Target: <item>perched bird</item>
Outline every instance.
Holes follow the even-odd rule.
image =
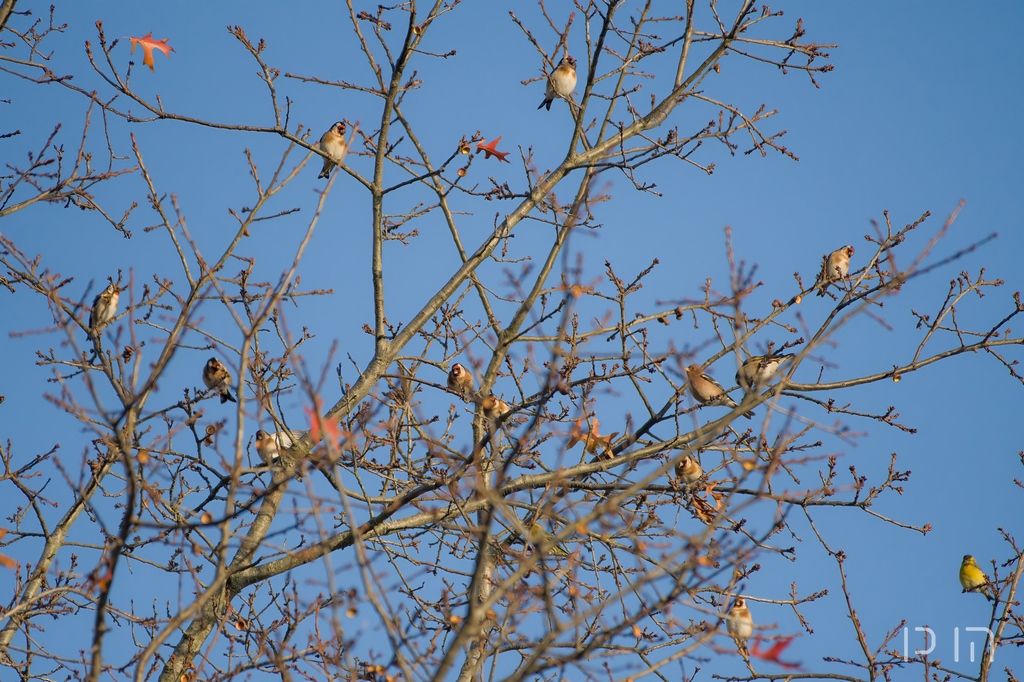
[[[535,521],[530,527],[529,538],[530,544],[536,548],[542,545],[546,545],[546,552],[552,555],[562,557],[569,556],[569,552],[559,544],[554,542],[554,536],[545,531],[539,523]]]
[[[703,475],[703,470],[700,464],[693,458],[689,456],[685,456],[675,465],[675,473],[680,484],[689,485],[697,482]]]
[[[502,416],[511,411],[510,406],[503,400],[491,394],[480,402],[483,414],[486,419],[492,422],[496,421]]]
[[[286,451],[293,447],[293,444],[308,433],[307,431],[293,430],[276,432],[268,434],[262,430],[258,430],[255,435],[255,448],[261,460],[268,466],[277,467],[282,465],[282,451]],[[302,470],[297,465],[294,478],[298,480],[302,479]]]
[[[119,301],[119,292],[118,288],[114,283],[110,283],[106,288],[95,297],[90,314],[89,323],[90,330],[98,330],[106,325],[115,317]]]
[[[276,466],[280,463],[280,451],[278,433],[268,434],[261,430],[257,430],[255,434],[255,448],[260,458],[265,465]],[[291,445],[290,440],[287,447]]]
[[[459,395],[465,401],[470,399],[474,392],[474,380],[472,374],[462,365],[456,362],[451,369],[447,378],[447,385],[448,389]]]
[[[545,98],[537,108],[545,107],[548,112],[555,97],[566,98],[573,92],[577,82],[576,61],[573,57],[566,55],[547,79]]]
[[[850,258],[855,252],[854,247],[847,245],[828,255],[824,260],[821,274],[819,276],[819,280],[822,284],[822,288],[818,291],[818,296],[824,296],[827,287],[829,283],[838,281],[843,279],[847,276],[850,266]]]
[[[346,153],[346,144],[345,137],[347,129],[344,122],[339,121],[334,124],[322,136],[319,144],[321,151],[325,152],[329,158],[323,158],[323,168],[317,179],[329,178],[330,174],[334,167],[342,162]]]
[[[981,592],[989,601],[993,601],[989,580],[976,561],[971,555],[964,555],[959,572],[959,579],[963,588],[962,593],[971,592]]]
[[[691,394],[697,401],[704,405],[720,405],[732,408],[738,407],[736,402],[728,396],[723,387],[712,378],[701,371],[700,366],[693,364],[685,368]],[[743,414],[748,420],[752,418],[754,412],[750,411]]]
[[[790,354],[782,354],[768,357],[758,355],[752,357],[745,361],[735,375],[735,382],[746,391],[768,382],[775,374],[782,363],[794,356]]]
[[[230,389],[233,382],[231,374],[225,366],[216,358],[210,358],[206,364],[203,371],[203,382],[207,389],[217,391],[220,395],[221,402],[222,404],[228,401],[237,402],[236,398],[231,394]]]
[[[741,652],[746,653],[747,648],[746,644],[753,632],[753,620],[744,598],[737,598],[729,612],[726,618],[727,632],[735,641]]]

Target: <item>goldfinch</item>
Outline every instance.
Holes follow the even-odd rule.
[[[684,456],[675,466],[675,472],[679,483],[685,485],[690,485],[697,482],[703,475],[703,470],[700,464],[693,458],[689,456]]]
[[[214,390],[220,394],[220,400],[222,404],[228,401],[237,402],[235,398],[231,393],[230,388],[233,382],[231,374],[225,366],[216,358],[210,358],[206,364],[203,371],[203,380],[205,387],[209,390]]]
[[[569,556],[569,552],[559,544],[554,542],[554,537],[543,529],[541,525],[535,521],[531,526],[529,534],[529,539],[530,543],[534,548],[538,548],[543,544],[547,553],[555,556],[564,557]]]
[[[728,396],[723,387],[712,378],[701,371],[700,366],[694,364],[685,368],[691,394],[701,405],[720,405],[732,408],[738,407],[737,403]],[[751,419],[753,415],[752,411],[742,414],[746,418]]]
[[[769,382],[783,362],[793,357],[793,354],[782,354],[768,357],[758,355],[752,357],[745,361],[735,375],[735,382],[746,391]]]
[[[991,589],[988,578],[971,555],[964,555],[959,572],[959,579],[963,588],[962,593],[971,592],[979,592],[983,594],[987,600],[992,601]]]
[[[322,135],[319,145],[321,151],[325,152],[329,158],[323,158],[323,168],[317,179],[329,178],[331,172],[335,166],[341,164],[346,153],[346,144],[345,137],[347,129],[344,122],[339,121],[334,124]]]
[[[462,365],[457,363],[452,366],[447,378],[447,388],[461,397],[464,401],[468,401],[474,394],[474,380],[472,374]]]
[[[97,331],[107,324],[115,317],[119,301],[119,292],[118,287],[111,282],[106,288],[95,297],[90,314],[89,323],[89,329]]]
[[[850,266],[850,258],[855,252],[854,247],[847,245],[828,255],[824,260],[822,270],[819,276],[819,282],[823,284],[817,295],[823,297],[829,283],[838,281],[844,279],[848,274]]]
[[[503,400],[491,394],[480,402],[483,414],[486,419],[492,422],[496,421],[502,416],[511,411],[510,406]]]
[[[279,442],[276,434],[267,434],[261,430],[257,430],[255,434],[255,448],[258,455],[265,465],[272,466],[277,466],[280,461],[280,455]]]
[[[567,98],[573,91],[577,82],[576,61],[573,57],[566,55],[559,64],[549,76],[547,81],[545,97],[537,109],[545,107],[549,112],[554,98]]]
[[[741,652],[745,653],[747,649],[746,644],[753,632],[753,620],[744,598],[737,598],[733,606],[727,615],[726,622],[728,634],[733,638]]]
[[[258,455],[265,465],[277,467],[285,463],[282,459],[282,452],[289,450],[295,442],[307,434],[307,431],[292,430],[288,431],[281,431],[268,434],[262,430],[258,430],[255,435],[255,448]],[[301,467],[297,466],[294,476],[295,480],[301,480],[302,476]]]

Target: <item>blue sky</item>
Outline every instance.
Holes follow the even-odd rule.
[[[884,313],[893,331],[861,318],[839,336],[823,378],[831,381],[908,362],[919,338],[910,310],[935,314],[951,279],[962,270],[1004,280],[1004,287],[962,304],[961,323],[976,330],[1001,318],[1024,283],[1018,255],[1024,250],[1022,172],[1024,137],[1015,122],[1024,105],[1023,5],[1016,3],[792,3],[784,5],[783,33],[800,16],[811,40],[839,44],[830,57],[836,68],[812,86],[805,75],[728,57],[705,89],[717,98],[751,110],[762,103],[780,112],[765,128],[788,131],[783,141],[801,160],[729,154],[712,142],[697,157],[716,166],[712,175],[666,160],[643,171],[663,196],[637,195],[622,176],[613,179],[613,200],[595,210],[603,229],[572,242],[585,255],[585,282],[599,277],[608,258],[623,277],[661,261],[632,305],[647,312],[659,301],[694,298],[708,276],[724,291],[727,281],[723,228],[730,225],[737,257],[756,264],[765,287],[750,298],[753,311],[794,294],[793,271],[813,280],[822,254],[849,242],[868,255],[864,238],[887,209],[896,227],[933,213],[903,251],[906,260],[923,247],[962,198],[966,203],[949,234],[926,263],[950,254],[995,231],[999,238],[887,301]],[[851,421],[854,431],[870,431],[852,445],[827,441],[825,450],[876,482],[896,452],[899,469],[914,472],[902,496],[886,495],[873,510],[906,523],[933,527],[925,537],[856,512],[818,512],[819,530],[845,549],[851,590],[873,645],[901,622],[934,627],[940,639],[935,655],[952,665],[952,628],[985,624],[988,606],[980,596],[961,595],[955,574],[962,554],[972,553],[986,566],[1009,555],[998,528],[1022,538],[1021,439],[1013,434],[1023,387],[988,355],[957,357],[891,383],[862,387],[839,397],[873,412],[894,404],[915,435]],[[364,83],[370,76],[339,5],[309,2],[282,14],[275,3],[195,3],[191,12],[176,4],[63,3],[56,18],[70,27],[50,42],[56,71],[75,73],[79,88],[105,87],[89,69],[81,47],[102,19],[108,38],[152,32],[176,48],[169,59],[157,54],[155,74],[141,67],[139,53],[131,84],[147,97],[158,93],[169,110],[228,123],[271,125],[268,99],[251,58],[223,27],[240,24],[252,39],[267,38],[266,59],[283,72]],[[404,112],[416,122],[436,162],[477,130],[512,153],[512,165],[474,162],[475,177],[523,185],[519,149],[533,148],[538,169],[553,168],[563,158],[570,121],[562,106],[537,112],[544,85],[519,83],[539,75],[540,60],[504,11],[485,3],[466,3],[432,27],[422,49],[458,55],[417,63],[424,86],[408,96]],[[235,225],[227,210],[253,204],[244,148],[269,172],[284,148],[284,141],[267,135],[219,132],[169,120],[133,126],[114,121],[112,141],[119,154],[130,154],[128,133],[134,133],[161,191],[175,194],[202,251],[213,254],[230,240]],[[309,366],[322,367],[334,340],[360,364],[372,357],[371,339],[358,328],[372,319],[367,196],[352,179],[338,178],[303,265],[303,287],[334,289],[332,297],[305,301],[289,315],[293,329],[308,324],[318,337],[302,349]],[[116,216],[137,199],[128,241],[90,214],[42,204],[4,219],[0,231],[51,269],[76,278],[70,289],[91,298],[115,269],[133,267],[139,282],[167,266],[161,232],[143,232],[157,220],[145,203],[139,178],[116,180],[100,194]],[[51,371],[35,365],[35,350],[58,346],[60,337],[1,335],[0,350],[9,361],[0,385],[0,438],[22,459],[61,443],[62,455],[75,462],[89,439],[78,425],[41,398]],[[829,597],[804,608],[816,634],[798,640],[787,655],[814,671],[851,672],[819,661],[821,656],[856,654],[835,571],[805,523],[796,520],[798,563],[767,557],[746,592],[783,598],[795,579],[802,593],[829,588]],[[0,157],[21,162],[59,121],[64,123],[58,141],[76,147],[87,103],[57,86],[37,86],[0,74],[0,129],[20,128],[21,136],[0,141]],[[416,224],[423,236],[411,248],[387,245],[389,320],[407,319],[456,262],[437,216]],[[273,206],[303,209],[294,217],[262,224],[243,248],[263,278],[273,282],[289,262],[317,199],[316,160]],[[340,117],[376,129],[379,100],[356,93],[280,77],[277,87],[292,100],[291,118],[320,132]],[[1,296],[5,332],[40,330],[52,322],[44,304],[22,293]],[[169,368],[165,400],[198,383],[199,353],[180,352]],[[464,235],[484,235],[508,204],[476,204],[462,225]],[[754,604],[754,619],[786,633],[800,630],[790,611]],[[672,119],[684,129],[700,126],[715,114],[708,106],[682,106]],[[675,323],[661,344],[698,345],[711,333]],[[556,42],[540,23],[534,4],[514,8],[549,48]],[[813,326],[828,310],[817,298],[795,310]],[[1024,664],[1024,654],[1003,648],[997,666]],[[573,54],[584,54],[580,19],[569,42]],[[715,658],[700,675],[731,670],[734,663]],[[211,326],[230,336],[234,328],[210,309]],[[130,59],[125,39],[113,51],[120,68]],[[352,168],[369,174],[371,159],[350,158]],[[650,61],[659,76],[673,65],[668,57]],[[536,225],[526,223],[516,238],[528,245]],[[808,362],[799,378],[812,381],[818,367]],[[927,349],[947,348],[951,340],[939,337]],[[724,364],[713,372],[721,380],[733,374]],[[101,135],[89,143],[98,154],[105,148]],[[493,283],[501,283],[501,267],[490,267]],[[0,503],[6,517],[15,502]]]

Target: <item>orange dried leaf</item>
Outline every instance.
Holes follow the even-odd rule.
[[[714,519],[716,512],[706,501],[694,495],[692,498],[693,507],[693,511],[696,517],[701,521],[707,524],[711,523]]]
[[[701,555],[696,560],[697,564],[704,567],[711,567],[715,566],[715,561],[711,558],[705,555]]]
[[[0,565],[1,565],[9,569],[13,570],[18,566],[15,560],[9,557],[0,554]]]
[[[490,143],[485,145],[486,140],[481,140],[477,145],[477,152],[484,151],[485,153],[485,160],[495,155],[500,161],[511,163],[506,158],[509,154],[509,152],[500,152],[496,150],[496,146],[503,136],[500,136]]]
[[[307,407],[303,408],[306,414],[310,427],[310,436],[315,443],[328,438],[334,443],[338,443],[344,436],[336,421],[320,416],[321,410],[321,401],[316,397],[314,409]]]
[[[786,669],[800,669],[802,662],[781,661],[779,657],[793,641],[794,636],[782,637],[773,644],[769,650],[761,651],[761,638],[759,635],[755,640],[754,645],[749,654],[753,657],[772,662]]]
[[[149,67],[151,71],[155,71],[155,64],[153,54],[154,49],[161,51],[167,57],[169,57],[169,52],[175,50],[167,44],[169,39],[157,40],[152,37],[152,31],[142,38],[130,37],[131,45],[131,53],[133,54],[136,46],[142,47],[144,55],[143,64]]]
[[[591,419],[590,429],[588,433],[584,434],[582,432],[583,420],[577,420],[574,425],[571,431],[567,447],[570,449],[580,442],[584,443],[586,452],[595,455],[600,447],[602,453],[609,456],[614,455],[611,451],[611,443],[617,437],[618,431],[605,436],[601,436],[598,431],[599,427],[599,422],[596,417]]]

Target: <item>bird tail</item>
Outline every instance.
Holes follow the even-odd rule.
[[[537,108],[538,110],[546,106],[546,110],[550,112],[551,105],[553,101],[553,99],[546,99],[541,102],[541,103]]]
[[[220,399],[221,405],[229,401],[237,403],[236,398],[232,395],[230,391],[225,391],[221,394]]]
[[[725,395],[723,400],[720,399],[720,404],[733,409],[734,409],[740,406],[729,396]],[[752,419],[754,413],[752,410],[746,412],[741,415],[748,419]]]

